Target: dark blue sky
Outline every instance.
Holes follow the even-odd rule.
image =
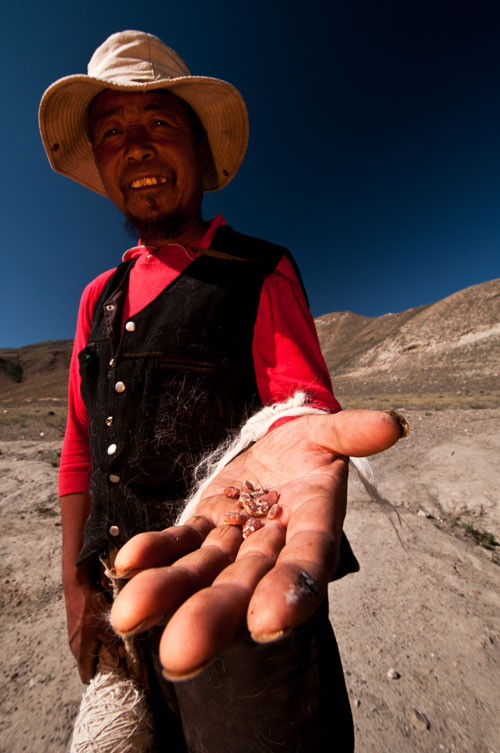
[[[120,214],[107,200],[50,170],[38,135],[37,110],[43,89],[64,75],[83,72],[94,49],[112,32],[132,27],[155,33],[182,55],[193,73],[228,79],[242,91],[250,113],[250,145],[241,170],[227,189],[207,196],[203,205],[206,219],[220,211],[235,228],[290,247],[302,269],[314,315],[348,309],[371,317],[437,300],[466,286],[500,276],[500,7],[496,2],[347,0],[337,1],[256,0],[247,4],[220,0],[148,5],[128,0],[46,3],[21,0],[3,10],[2,64],[4,83],[2,128],[4,168],[0,196],[4,213],[2,274],[0,280],[0,347],[18,346],[43,340],[72,337],[79,296],[86,283],[103,270],[115,266],[132,240],[125,232]]]

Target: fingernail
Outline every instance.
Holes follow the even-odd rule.
[[[133,627],[127,630],[118,630],[115,628],[116,633],[121,636],[126,636],[141,632],[143,632],[150,627],[156,623],[150,619],[142,621]]]
[[[385,412],[389,415],[398,423],[400,430],[400,437],[403,438],[408,436],[410,432],[410,428],[408,423],[405,417],[392,410],[388,410],[383,412]]]
[[[110,578],[115,579],[130,579],[134,575],[141,571],[137,569],[133,570],[118,570],[114,567],[108,570],[108,574]]]
[[[288,636],[292,632],[293,628],[287,628],[275,632],[267,633],[263,633],[259,634],[251,633],[251,636],[254,641],[258,643],[265,643],[277,641],[282,639]]]
[[[210,661],[206,663],[189,672],[181,674],[177,674],[167,671],[169,670],[162,669],[162,674],[164,678],[170,681],[174,682],[178,682],[187,680],[195,677],[202,673],[211,662]]]
[[[168,615],[160,615],[160,616],[148,618],[138,623],[138,624],[126,631],[119,631],[115,629],[115,632],[119,635],[124,636],[131,635],[137,633],[144,632],[152,627],[156,625],[166,624],[168,620]]]

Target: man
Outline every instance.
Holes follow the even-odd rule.
[[[232,179],[244,156],[249,128],[242,96],[227,82],[192,75],[177,55],[153,35],[130,31],[112,35],[92,56],[88,74],[62,78],[45,92],[40,108],[40,131],[53,168],[110,198],[142,236],[140,244],[126,252],[122,265],[98,277],[82,294],[70,378],[68,424],[62,456],[60,489],[63,530],[63,579],[70,643],[84,683],[92,677],[100,643],[117,652],[116,637],[104,618],[109,602],[100,584],[99,557],[115,556],[115,575],[131,579],[113,604],[112,621],[116,633],[140,635],[158,729],[158,749],[200,751],[281,751],[352,750],[352,720],[325,597],[328,580],[357,567],[342,532],[346,495],[346,455],[369,455],[391,446],[401,435],[401,423],[389,414],[368,411],[338,412],[296,268],[287,250],[232,231],[220,216],[207,223],[201,215],[202,191],[220,189]],[[262,405],[268,404],[271,418],[205,488],[192,517],[172,528],[188,494],[194,468],[208,450],[214,450]],[[241,526],[224,524],[236,504],[222,489],[240,487],[248,479],[281,493],[275,519],[260,519],[252,535],[243,540]],[[160,627],[169,618],[159,646]],[[308,398],[291,398],[300,389]]]

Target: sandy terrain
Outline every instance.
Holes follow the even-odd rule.
[[[500,635],[499,546],[489,550],[477,544],[472,534],[488,531],[500,540],[500,482],[497,469],[500,444],[500,408],[411,410],[406,413],[414,431],[407,441],[374,460],[382,491],[397,505],[403,520],[402,547],[383,511],[366,501],[357,481],[353,481],[346,529],[362,570],[331,586],[331,617],[337,633],[356,723],[358,753],[439,753],[500,753]],[[30,407],[0,406],[0,492],[2,521],[0,542],[2,674],[0,724],[0,753],[64,753],[82,689],[66,644],[62,594],[59,579],[60,526],[56,495],[56,478],[61,436],[61,406],[45,403]],[[390,680],[387,674],[391,668],[397,676]],[[467,534],[462,523],[471,524]]]

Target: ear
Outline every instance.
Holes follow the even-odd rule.
[[[200,166],[201,174],[204,178],[214,174],[216,172],[211,149],[206,132],[200,139],[197,146],[198,162]]]

